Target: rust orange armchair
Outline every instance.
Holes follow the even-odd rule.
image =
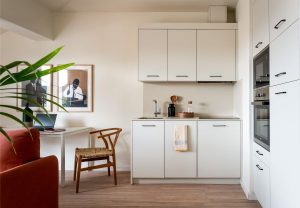
[[[50,208],[58,208],[58,162],[56,156],[49,156],[44,158],[40,158],[40,148],[39,131],[35,129],[30,129],[33,139],[26,130],[21,130],[9,131],[8,135],[12,138],[17,154],[14,153],[12,146],[1,133],[0,136],[0,208],[33,208],[37,207]]]

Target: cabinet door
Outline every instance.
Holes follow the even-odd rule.
[[[196,30],[168,30],[168,81],[196,81]]]
[[[197,81],[236,81],[235,60],[235,30],[197,30]]]
[[[167,81],[167,30],[139,30],[139,81]]]
[[[256,195],[257,199],[263,208],[270,208],[270,171],[268,167],[255,156],[254,155],[253,166],[253,176],[254,180],[253,187],[255,195]]]
[[[299,193],[300,181],[300,164],[299,160],[300,156],[300,91],[300,81],[296,81],[276,86],[270,88],[270,154],[271,185],[272,189],[271,194],[271,208],[293,208],[300,207]]]
[[[133,172],[132,174],[133,178],[164,178],[164,121],[133,121],[132,144],[132,168]]]
[[[298,9],[299,4],[298,1],[300,0],[270,0],[269,3],[270,23],[270,35],[271,41],[273,40],[289,27],[298,17],[299,10]]]
[[[268,5],[268,0],[256,0],[253,5],[253,56],[257,55],[257,54],[269,44],[269,26]]]
[[[287,82],[298,79],[300,79],[300,67],[299,60],[300,62],[299,43],[299,22],[293,24],[290,28],[270,44],[270,84],[275,85]]]
[[[240,178],[240,121],[199,121],[198,124],[198,177],[203,178]]]
[[[197,158],[197,121],[166,121],[165,124],[165,177],[172,178],[196,178],[197,164],[196,160]],[[181,152],[175,151],[173,146],[174,142],[174,129],[176,125],[187,125],[188,131],[188,152]]]

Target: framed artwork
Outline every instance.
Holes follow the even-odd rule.
[[[70,112],[93,112],[93,65],[74,65],[65,70],[60,71],[57,78],[58,82],[58,98],[59,98],[58,102],[63,106]],[[63,111],[59,107],[58,111]]]
[[[49,111],[52,111],[52,103],[48,101],[47,100],[47,99],[52,101],[52,97],[48,94],[52,94],[53,90],[53,83],[52,74],[51,74],[38,78],[29,81],[25,81],[17,84],[17,92],[20,93],[24,93],[28,94],[27,98],[34,100],[39,104]],[[17,106],[21,108],[25,108],[27,103],[27,101],[25,100],[17,99]],[[33,103],[28,103],[30,108],[34,111],[40,111],[41,109],[40,107]],[[47,64],[42,66],[37,70],[45,70],[49,69],[53,67],[53,65],[49,64]],[[23,69],[27,68],[27,65],[20,65],[17,67],[17,71],[21,71]],[[25,96],[23,95],[18,95],[21,96]]]

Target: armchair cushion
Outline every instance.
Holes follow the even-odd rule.
[[[58,159],[54,156],[49,156],[16,167],[5,171],[0,173],[0,194],[0,207],[7,208],[36,208],[40,207],[45,208],[58,208]]]
[[[16,153],[14,151],[12,146],[2,134],[0,134],[0,172],[7,170],[26,163],[32,161],[36,160],[40,158],[40,142],[39,137],[40,135],[37,129],[32,128],[30,130],[32,137],[31,137],[29,132],[25,129],[9,131],[6,132],[12,140]]]

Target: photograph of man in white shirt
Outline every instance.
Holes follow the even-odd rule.
[[[73,81],[72,85],[68,84],[70,85],[65,89],[62,96],[67,98],[67,103],[68,107],[80,107],[84,105],[83,103],[84,97],[82,90],[79,86],[79,82],[80,83],[79,79],[75,78]]]

